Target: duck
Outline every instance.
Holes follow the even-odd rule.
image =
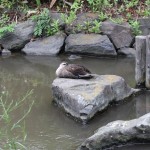
[[[56,71],[56,76],[59,78],[65,78],[80,79],[90,79],[94,76],[91,74],[91,71],[85,67],[81,65],[75,64],[69,64],[66,62],[62,62],[59,66],[57,70]]]

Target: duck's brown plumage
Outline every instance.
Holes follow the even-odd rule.
[[[81,65],[73,64],[69,64],[65,62],[64,62],[62,63],[61,63],[59,67],[56,71],[56,75],[61,78],[73,78],[77,79],[80,78],[84,78],[89,79],[87,78],[92,78],[91,72],[85,67]]]

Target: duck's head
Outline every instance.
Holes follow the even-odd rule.
[[[63,68],[64,67],[68,65],[68,63],[66,62],[62,62],[59,67]]]

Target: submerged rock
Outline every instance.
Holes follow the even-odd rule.
[[[135,54],[136,52],[134,48],[122,48],[117,51],[118,55],[124,56],[127,57],[134,57],[135,59]]]
[[[65,52],[69,53],[84,54],[90,55],[105,56],[116,56],[117,54],[115,49],[113,45],[110,41],[108,37],[106,35],[90,34],[72,34],[68,36],[66,40]]]
[[[61,50],[64,43],[64,42],[66,35],[61,33],[62,34],[57,34],[52,36],[41,39],[39,39],[35,41],[32,42],[32,41],[25,45],[25,46],[22,50],[25,54],[30,55],[57,55]]]
[[[93,78],[89,80],[77,79],[57,78],[53,81],[52,86],[52,90],[54,99],[66,112],[70,114],[74,117],[86,122],[94,116],[94,114],[105,109],[112,101],[119,101],[124,99],[128,97],[133,94],[136,90],[129,87],[125,82],[123,78],[115,75],[95,75],[94,78]]]
[[[8,49],[3,49],[1,53],[2,56],[10,56],[11,55],[11,51],[7,50]]]
[[[83,144],[76,150],[102,150],[107,148],[111,148],[111,147],[120,145],[124,144],[128,142],[132,143],[136,142],[150,142],[150,113],[147,114],[137,119],[135,119],[128,121],[122,121],[120,120],[112,122],[98,129],[95,134],[90,137],[83,142]]]
[[[67,58],[70,60],[72,60],[81,59],[82,57],[78,55],[71,55]]]
[[[5,36],[0,39],[0,42],[4,48],[9,50],[14,51],[14,50],[17,51],[21,50],[25,45],[25,44],[29,42],[32,37],[34,30],[34,24],[36,24],[32,21],[30,20],[28,21],[27,21],[17,24],[15,28],[14,32],[7,33]]]

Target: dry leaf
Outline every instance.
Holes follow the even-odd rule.
[[[50,8],[52,8],[54,4],[55,4],[57,0],[52,0],[50,4]]]

